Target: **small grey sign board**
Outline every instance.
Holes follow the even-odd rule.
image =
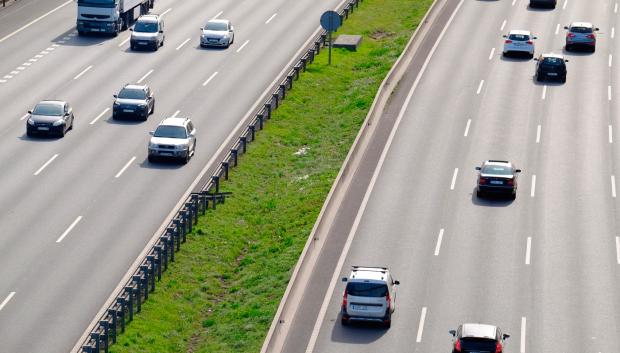
[[[340,34],[336,39],[333,44],[333,48],[344,48],[352,51],[356,51],[360,44],[362,39],[362,35],[352,35]]]
[[[341,22],[340,15],[335,11],[327,11],[322,14],[320,21],[321,25],[326,31],[330,32],[335,31],[341,26]]]

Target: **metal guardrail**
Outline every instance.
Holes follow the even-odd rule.
[[[7,0],[2,0],[2,7],[6,7],[6,4]],[[18,0],[13,0],[13,2],[17,1]],[[10,3],[11,0],[9,0]]]
[[[327,43],[327,33],[321,30],[312,43],[279,82],[272,89],[271,95],[258,110],[208,180],[198,191],[190,194],[158,240],[151,248],[131,277],[125,284],[112,302],[98,319],[97,323],[82,343],[79,353],[108,353],[110,344],[116,343],[118,335],[125,331],[126,325],[133,320],[134,315],[140,312],[142,303],[146,301],[170,263],[175,261],[175,252],[179,251],[182,243],[186,243],[187,235],[197,223],[199,214],[205,214],[209,207],[215,209],[218,203],[223,203],[232,193],[220,192],[221,179],[228,180],[230,169],[238,166],[239,156],[247,152],[248,144],[256,139],[256,133],[261,130],[292,88],[294,81],[299,79],[301,72],[306,71],[307,66],[314,62],[315,57]],[[344,22],[362,0],[348,0],[338,12]]]

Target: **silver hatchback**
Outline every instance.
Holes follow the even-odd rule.
[[[564,27],[567,31],[565,43],[565,50],[570,51],[579,48],[583,48],[594,53],[596,45],[596,36],[595,31],[599,31],[599,28],[595,28],[592,23],[586,22],[574,22],[567,26]]]
[[[525,30],[511,30],[508,35],[502,36],[505,38],[503,51],[503,55],[507,56],[511,54],[527,54],[531,59],[534,55],[535,48],[534,41],[532,41],[538,38],[534,36],[529,31]]]

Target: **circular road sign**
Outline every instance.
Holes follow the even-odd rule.
[[[321,26],[327,31],[331,32],[335,31],[341,26],[341,22],[340,15],[335,11],[327,11],[322,14],[322,15],[320,19]]]

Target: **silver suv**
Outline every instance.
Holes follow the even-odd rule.
[[[156,130],[151,132],[151,136],[148,147],[148,158],[149,162],[153,162],[159,158],[165,158],[180,159],[185,165],[195,153],[196,141],[195,135],[196,131],[190,119],[186,118],[171,117],[163,120],[158,126]]]
[[[132,32],[130,39],[130,46],[131,50],[151,48],[156,51],[160,48],[159,47],[164,45],[165,38],[164,29],[164,22],[162,17],[154,14],[140,16],[131,30]]]
[[[349,278],[343,276],[342,281],[346,282],[341,309],[341,322],[344,326],[353,321],[368,322],[378,322],[389,328],[391,324],[391,316],[395,309],[396,299],[396,286],[400,282],[393,279],[387,267],[371,267],[353,266]]]

